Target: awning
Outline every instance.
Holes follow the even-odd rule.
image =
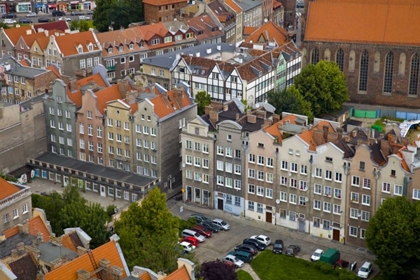
[[[71,4],[78,4],[80,2],[78,1],[71,1]]]
[[[51,8],[56,8],[57,6],[57,4],[49,4],[48,7]]]
[[[35,6],[37,8],[42,8],[45,4],[40,3],[42,4],[36,3]]]

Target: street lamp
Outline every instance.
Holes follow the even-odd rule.
[[[376,214],[377,208],[377,202],[378,184],[378,180],[381,174],[380,170],[376,168],[374,168],[373,171],[373,175],[375,179],[375,184],[374,203],[374,214]]]
[[[309,208],[308,219],[309,222],[308,227],[308,233],[310,236],[311,232],[311,208],[312,210],[311,202],[312,184],[311,180],[312,176],[312,169],[313,159],[313,155],[310,155],[309,162],[310,166],[309,179],[309,187],[308,204]]]
[[[350,172],[351,166],[351,164],[347,162],[344,162],[343,164],[343,168],[345,176],[345,196],[343,216],[344,221],[343,223],[344,233],[343,244],[345,244],[346,232],[347,228],[346,226],[347,222],[346,218],[347,212],[347,200],[349,199],[348,194],[348,176]]]

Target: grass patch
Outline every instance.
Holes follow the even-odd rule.
[[[399,122],[403,122],[405,120],[403,119],[392,117],[384,116],[379,119],[376,120],[372,126],[372,128],[373,128],[378,131],[381,132],[385,131],[385,126],[384,121],[387,120]]]
[[[286,256],[282,254],[281,255],[273,254],[271,250],[267,250],[262,252],[251,262],[251,266],[261,279],[262,280],[275,280],[280,279],[285,280],[289,279],[293,280],[300,279],[322,280],[329,279],[327,280],[339,279],[338,275],[334,273],[331,268],[331,273],[325,274],[311,262],[298,258]]]
[[[240,280],[253,280],[253,279],[249,273],[243,270],[238,270],[237,273],[237,279]]]

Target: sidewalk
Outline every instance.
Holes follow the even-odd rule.
[[[339,242],[333,241],[327,239],[309,235],[304,233],[299,232],[295,230],[283,227],[278,225],[274,225],[269,223],[252,220],[248,219],[250,218],[236,216],[219,210],[213,209],[203,208],[187,204],[183,202],[178,202],[177,205],[178,207],[182,206],[190,211],[200,213],[206,215],[216,215],[221,218],[225,218],[229,220],[234,220],[237,222],[242,224],[260,228],[270,232],[276,233],[309,243],[319,244],[319,245],[327,247],[333,247],[339,250],[340,252],[355,256],[356,257],[362,257],[368,260],[373,261],[377,258],[365,248],[356,247],[351,245],[345,245]]]

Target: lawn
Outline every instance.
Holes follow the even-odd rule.
[[[238,270],[237,273],[237,279],[240,280],[253,280],[253,279],[249,273],[243,270]]]
[[[301,259],[284,255],[279,255],[275,254],[270,250],[265,250],[258,255],[251,263],[251,265],[254,270],[262,280],[275,280],[280,279],[284,280],[291,279],[295,280],[298,279],[325,280],[332,280],[339,279],[338,275],[331,274],[327,275],[323,273],[315,267],[308,261]]]

